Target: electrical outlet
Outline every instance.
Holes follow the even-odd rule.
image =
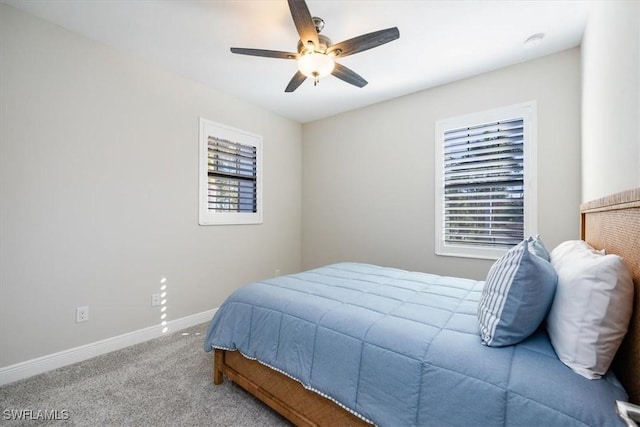
[[[275,275],[276,277],[281,275],[281,270],[279,269],[275,269]]]
[[[78,323],[85,322],[89,320],[89,307],[85,306],[86,307],[78,307],[76,310],[76,323]]]
[[[153,307],[162,305],[161,304],[161,295],[159,294],[152,294],[151,297],[151,306]]]

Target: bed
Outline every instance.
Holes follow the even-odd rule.
[[[215,314],[205,340],[205,350],[213,352],[213,381],[219,385],[225,376],[245,389],[297,425],[625,425],[616,413],[615,401],[624,399],[640,405],[640,188],[581,205],[580,211],[581,238],[595,248],[621,256],[630,272],[635,290],[629,328],[610,369],[599,379],[587,379],[568,368],[557,357],[545,327],[541,327],[518,344],[496,347],[482,345],[478,333],[477,309],[485,282],[403,271],[364,264],[343,263],[252,284],[235,292]],[[342,294],[340,301],[328,286]],[[428,320],[423,319],[424,312],[429,312]]]

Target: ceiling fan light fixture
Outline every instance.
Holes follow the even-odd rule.
[[[333,58],[325,54],[314,52],[300,55],[297,63],[299,71],[307,77],[314,78],[316,82],[322,77],[329,75],[333,71],[335,64]]]

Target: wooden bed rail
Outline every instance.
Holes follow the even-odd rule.
[[[371,426],[371,424],[349,412],[330,400],[306,388],[300,383],[256,361],[248,359],[237,351],[229,351],[216,349],[213,358],[214,363],[213,374],[215,384],[222,383],[224,375],[256,397],[297,426]]]

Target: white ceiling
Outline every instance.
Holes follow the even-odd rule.
[[[5,3],[181,75],[303,123],[311,121],[574,47],[580,44],[588,13],[589,1],[495,1],[307,0],[311,14],[325,19],[324,33],[335,43],[366,33],[394,26],[399,28],[400,38],[383,46],[340,59],[340,63],[362,75],[370,83],[361,89],[330,76],[323,78],[316,88],[309,78],[292,94],[283,91],[296,70],[295,61],[232,54],[228,49],[233,46],[296,52],[298,36],[285,0],[231,0],[221,1],[161,0],[0,0]],[[535,48],[524,48],[524,40],[536,33],[545,33],[544,41]]]

